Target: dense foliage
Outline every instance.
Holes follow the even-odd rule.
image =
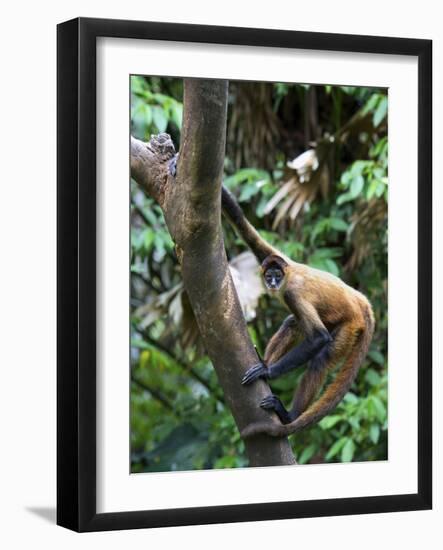
[[[298,463],[381,460],[387,457],[387,91],[364,88],[232,82],[230,86],[225,183],[237,196],[247,216],[264,237],[293,259],[333,273],[366,294],[373,304],[377,325],[370,352],[352,389],[334,411],[318,424],[290,438]],[[247,465],[243,445],[211,365],[202,348],[194,318],[182,286],[178,262],[160,208],[131,181],[131,338],[131,467],[133,472],[238,467]],[[151,134],[168,131],[179,148],[181,126],[183,82],[179,79],[134,76],[131,83],[131,131],[138,138],[148,140]],[[242,303],[252,339],[260,353],[288,312],[260,290],[242,293]],[[245,288],[257,288],[257,274],[241,253],[248,249],[225,223],[225,244],[234,269],[234,281],[240,280]],[[273,389],[288,405],[300,373],[293,373],[271,383]]]

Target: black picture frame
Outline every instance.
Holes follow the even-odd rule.
[[[432,268],[432,44],[431,40],[366,36],[149,22],[80,18],[58,24],[57,41],[58,54],[57,67],[57,175],[58,187],[57,210],[57,348],[57,524],[78,531],[90,531],[326,516],[430,509],[432,505]],[[110,37],[286,48],[415,56],[418,60],[418,356],[418,490],[416,494],[237,505],[111,513],[96,513],[96,213],[96,37]]]

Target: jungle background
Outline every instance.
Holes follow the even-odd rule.
[[[376,329],[371,348],[354,385],[334,411],[315,425],[291,437],[291,443],[298,464],[348,461],[387,460],[387,250],[388,150],[387,127],[388,98],[386,90],[359,87],[230,81],[224,184],[236,195],[247,217],[266,239],[294,260],[331,272],[367,295],[372,303],[376,319]],[[243,443],[224,399],[213,368],[202,347],[194,317],[182,285],[178,261],[160,207],[131,180],[131,472],[144,472],[243,467],[248,465]],[[252,340],[261,356],[272,335],[288,313],[282,305],[265,294],[258,273],[258,265],[244,244],[224,221],[225,244],[232,272]],[[147,142],[151,135],[167,131],[179,149],[182,117],[183,81],[178,78],[131,76],[131,134]],[[289,406],[302,369],[271,382],[272,389]]]

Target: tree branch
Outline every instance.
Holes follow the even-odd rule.
[[[140,388],[145,391],[149,392],[152,396],[166,408],[175,414],[174,408],[170,401],[159,391],[136,378],[135,376],[131,376],[131,381]]]
[[[241,380],[247,368],[259,361],[249,335],[228,266],[221,227],[221,187],[225,149],[226,120],[228,81],[185,79],[184,92],[184,117],[180,151],[176,179],[170,174],[168,168],[175,151],[168,134],[161,134],[145,144],[131,138],[131,174],[159,203],[164,212],[166,223],[177,248],[183,278],[205,347],[215,369],[229,406],[240,431],[251,423],[268,420],[270,415],[257,405],[271,390],[261,379],[248,388],[241,385]],[[259,435],[244,441],[251,466],[282,465],[296,463],[287,439]]]
[[[223,396],[219,395],[217,390],[211,387],[211,385],[189,364],[178,357],[169,349],[164,345],[158,341],[153,340],[146,331],[144,331],[134,328],[134,330],[140,334],[144,341],[161,350],[166,355],[173,360],[176,365],[197,381],[211,394],[218,400],[220,404],[225,405]]]
[[[155,139],[151,139],[150,143],[144,143],[136,139],[131,136],[131,175],[145,190],[152,197],[162,206],[164,198],[164,192],[168,175],[168,170],[167,161],[171,159],[175,152],[174,146],[168,134],[159,134]]]

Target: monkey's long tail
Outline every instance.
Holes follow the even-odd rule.
[[[281,255],[281,253],[264,240],[246,218],[241,208],[234,197],[226,188],[222,187],[222,208],[225,215],[251,249],[261,263],[269,255]]]
[[[353,349],[338,372],[334,381],[327,387],[322,396],[297,418],[293,422],[286,424],[279,424],[272,422],[262,422],[251,424],[244,429],[241,434],[244,439],[258,434],[265,433],[271,436],[282,437],[292,434],[316,422],[328,414],[341,400],[350,388],[367,353],[373,335],[374,327],[374,320],[370,305],[365,312],[366,322],[367,328],[360,336]]]

